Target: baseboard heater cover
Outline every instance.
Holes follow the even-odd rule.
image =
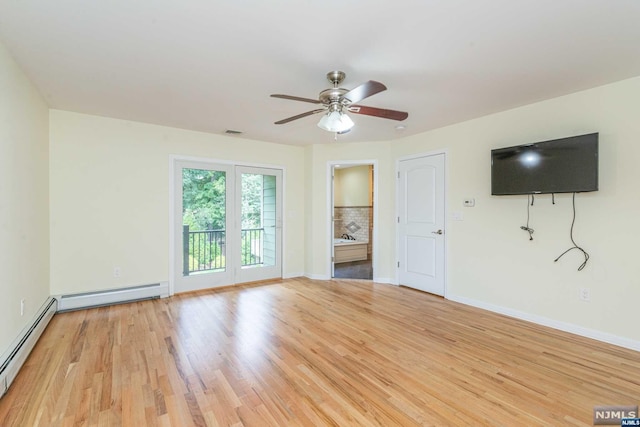
[[[57,299],[49,297],[34,317],[33,322],[25,327],[16,340],[12,343],[10,347],[0,358],[0,397],[4,396],[13,381],[51,319],[57,311]]]
[[[168,282],[159,282],[159,283],[122,288],[90,292],[62,295],[58,297],[59,301],[58,312],[68,311],[117,304],[149,299],[169,297]]]

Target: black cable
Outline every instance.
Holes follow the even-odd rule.
[[[552,204],[555,205],[555,193],[551,193],[552,197]]]
[[[590,257],[588,253],[582,248],[577,245],[573,237],[573,230],[576,218],[576,213],[575,198],[576,194],[574,191],[573,196],[573,217],[570,230],[570,239],[574,246],[568,249],[555,259],[554,262],[556,262],[563,256],[567,253],[574,249],[577,249],[583,253],[585,259],[583,263],[579,266],[578,271],[583,270],[587,263]]]
[[[529,205],[533,206],[534,200],[534,195],[530,194],[529,193],[527,200],[527,219],[526,226],[521,226],[520,228],[528,232],[530,237],[529,241],[533,240],[532,234],[533,236],[534,231],[533,229],[529,227],[530,214]]]

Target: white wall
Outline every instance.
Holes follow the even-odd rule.
[[[73,293],[168,281],[169,249],[169,161],[171,155],[192,156],[252,164],[281,166],[285,169],[284,192],[284,277],[302,274],[304,270],[304,148],[259,142],[238,138],[197,132],[55,110],[50,112],[51,142],[51,294]],[[113,278],[113,266],[121,267],[121,277]]]
[[[637,346],[640,342],[636,305],[640,299],[640,263],[638,257],[640,194],[638,190],[640,150],[640,77],[484,117],[408,138],[393,146],[394,157],[442,149],[448,150],[448,297],[507,312],[563,328],[573,329],[603,339]],[[600,132],[599,174],[600,192],[578,194],[575,239],[592,257],[583,272],[576,271],[583,259],[578,251],[572,251],[555,264],[553,260],[572,245],[569,238],[571,219],[571,195],[556,195],[556,205],[551,205],[551,195],[538,196],[531,210],[531,227],[535,229],[533,242],[519,227],[526,223],[526,196],[490,196],[490,149],[582,134]],[[579,288],[589,288],[592,302],[579,301]],[[461,203],[465,197],[476,197],[476,208],[464,208]],[[463,212],[464,221],[451,221],[453,211]]]
[[[306,263],[306,272],[311,278],[325,279],[330,278],[329,263],[329,246],[332,242],[333,231],[330,226],[329,210],[330,206],[330,191],[328,184],[329,162],[361,161],[366,164],[375,159],[378,163],[375,172],[378,176],[378,199],[374,200],[374,210],[378,210],[379,215],[377,219],[378,239],[374,244],[374,279],[383,282],[392,282],[395,275],[395,257],[394,194],[392,188],[395,183],[393,179],[395,166],[390,154],[390,142],[350,143],[340,142],[333,144],[319,144],[307,148],[307,191],[308,196],[307,209],[309,213],[307,217],[310,224],[307,228]]]
[[[640,119],[640,77],[507,111],[391,142],[319,145],[307,148],[308,190],[311,194],[306,208],[310,210],[306,251],[307,271],[311,277],[324,278],[328,277],[327,161],[374,159],[378,161],[379,185],[377,206],[379,210],[379,280],[393,282],[396,274],[395,233],[395,161],[402,157],[443,150],[447,152],[448,215],[447,226],[447,297],[453,299],[622,345],[640,349],[640,330],[637,326],[637,303],[640,299],[640,262],[637,257],[637,240],[640,236],[637,219],[640,213],[640,194],[637,189],[640,178]],[[584,271],[576,271],[583,260],[576,250],[554,263],[555,258],[570,247],[571,195],[557,195],[553,206],[550,195],[538,196],[531,210],[531,225],[536,231],[532,242],[520,227],[526,223],[526,196],[490,196],[490,149],[582,134],[600,132],[600,191],[577,195],[577,216],[574,237],[592,256]],[[579,301],[579,288],[589,288],[591,302]],[[467,196],[476,198],[475,208],[463,208],[462,203]],[[451,221],[453,211],[463,212],[463,221]]]
[[[342,168],[336,168],[334,174],[334,205],[341,207],[356,207],[371,206],[371,191],[370,186],[371,182],[370,165],[355,166]]]
[[[0,43],[0,285],[3,294],[0,300],[0,355],[6,351],[49,296],[49,249],[48,168],[48,108],[44,100],[15,63],[4,46]],[[25,315],[20,315],[20,300],[25,299]]]

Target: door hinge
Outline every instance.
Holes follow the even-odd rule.
[[[332,255],[331,260],[333,263],[335,259]]]
[[[397,223],[400,223],[400,218],[398,215],[397,219]]]
[[[397,174],[397,178],[400,179],[400,173],[398,170]]]
[[[398,260],[397,264],[397,268],[401,267],[400,266],[400,262]]]

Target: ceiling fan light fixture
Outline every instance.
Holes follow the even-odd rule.
[[[327,114],[322,116],[322,117],[318,123],[318,127],[322,129],[327,131],[336,133],[343,132],[350,130],[354,125],[354,123],[349,116],[339,111],[332,111]]]
[[[338,87],[345,77],[345,73],[340,71],[332,71],[327,74],[327,78],[333,87],[320,92],[317,100],[309,98],[280,94],[272,94],[271,97],[311,103],[322,107],[274,122],[277,125],[281,125],[316,114],[323,113],[317,125],[321,129],[333,133],[336,140],[338,135],[342,135],[348,132],[354,127],[354,123],[347,113],[376,117],[400,121],[405,120],[408,116],[407,112],[371,107],[360,105],[360,101],[388,89],[385,85],[374,80],[370,80],[350,90]],[[398,132],[402,131],[397,127]]]

